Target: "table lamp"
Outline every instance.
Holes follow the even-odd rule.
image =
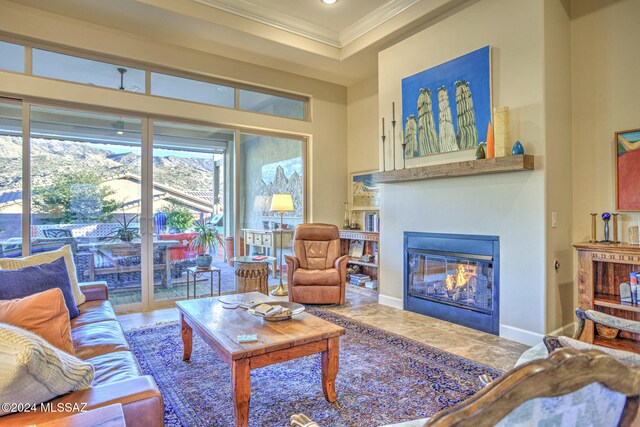
[[[284,212],[289,212],[294,211],[294,207],[292,197],[290,194],[274,194],[272,197],[270,209],[272,211],[280,212],[280,226],[279,230],[280,236],[280,247],[279,262],[278,266],[279,270],[279,284],[277,288],[273,290],[270,294],[274,296],[284,296],[288,295],[288,292],[283,285],[282,260],[283,244],[282,229]]]

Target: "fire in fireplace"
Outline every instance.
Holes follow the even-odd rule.
[[[499,260],[498,239],[492,236],[467,236],[424,233],[405,233],[405,305],[406,309],[496,334],[498,330],[498,276],[496,267]]]
[[[492,302],[493,269],[492,264],[489,260],[478,259],[475,255],[459,256],[449,256],[444,252],[437,253],[420,250],[414,250],[409,252],[409,294],[419,297],[426,298],[445,303],[458,305],[485,312],[490,313]]]

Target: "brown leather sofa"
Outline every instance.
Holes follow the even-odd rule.
[[[346,272],[347,256],[341,256],[341,247],[338,227],[334,225],[316,223],[318,224],[301,224],[296,227],[293,242],[293,256],[286,256],[286,261],[288,268],[288,279],[289,301],[310,304],[344,304],[345,300]]]
[[[84,284],[81,288],[86,297],[86,302],[78,306],[81,315],[71,320],[71,333],[77,357],[91,363],[95,370],[95,378],[90,388],[66,394],[51,401],[54,406],[58,403],[86,403],[86,410],[118,403],[122,404],[127,427],[164,427],[164,410],[162,396],[153,378],[143,375],[137,362],[131,351],[108,298],[108,289],[105,283],[95,282],[90,284]],[[25,426],[37,424],[71,415],[64,412],[24,412],[0,417],[0,426]]]

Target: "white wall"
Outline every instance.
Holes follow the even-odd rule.
[[[492,45],[493,106],[508,105],[511,111],[511,137],[523,141],[527,153],[535,155],[536,171],[383,185],[381,201],[381,302],[392,303],[402,298],[403,256],[403,231],[416,231],[496,235],[500,236],[501,263],[500,318],[502,336],[533,344],[545,333],[545,189],[544,68],[543,0],[484,0],[473,4],[458,13],[379,53],[379,93],[380,115],[389,123],[391,115],[391,103],[395,101],[397,110],[401,103],[401,79],[487,45]],[[452,155],[435,156],[427,161],[445,163],[454,157],[475,158],[472,150]],[[400,138],[396,138],[398,146],[395,152],[400,153]],[[401,167],[401,159],[397,156],[397,167]],[[423,158],[413,163],[426,163]]]

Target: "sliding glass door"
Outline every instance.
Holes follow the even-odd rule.
[[[142,241],[146,236],[143,219],[142,160],[142,119],[49,107],[32,106],[30,111],[31,207],[31,254],[49,251],[67,245],[72,248],[79,282],[100,280],[108,283],[111,302],[117,305],[134,305],[143,303],[144,255]]]
[[[247,133],[198,124],[156,119],[149,116],[84,111],[70,107],[47,106],[0,99],[0,257],[18,257],[55,250],[68,245],[72,252],[79,282],[103,281],[108,284],[110,299],[121,311],[169,305],[172,300],[236,291],[236,276],[226,261],[232,255],[228,250],[249,255],[262,254],[274,256],[290,251],[293,228],[305,220],[305,140]],[[221,241],[212,248],[213,266],[222,269],[221,275],[195,274],[196,258],[200,249],[194,243],[198,224],[220,235]],[[279,214],[270,210],[271,197],[277,193],[288,193],[293,197],[294,211],[285,213],[281,231]],[[243,242],[244,230],[253,230],[266,237],[260,241]],[[278,265],[273,265],[273,278],[277,277]],[[23,133],[30,137],[23,142]]]
[[[225,236],[224,223],[224,151],[234,139],[234,131],[190,124],[153,121],[152,204],[155,232],[153,244],[153,298],[157,301],[188,298],[187,289],[190,296],[217,295],[219,274],[213,277],[211,272],[196,274],[196,258],[199,251],[194,245],[197,226],[209,228],[221,236]],[[224,245],[216,245],[212,249],[213,265],[220,267],[224,262]],[[230,286],[233,282],[226,273],[225,281],[220,283],[222,292],[231,291]]]
[[[0,258],[9,257],[19,257],[23,255],[22,237],[22,216],[23,210],[22,201],[23,173],[22,108],[21,103],[5,102],[0,101]]]

